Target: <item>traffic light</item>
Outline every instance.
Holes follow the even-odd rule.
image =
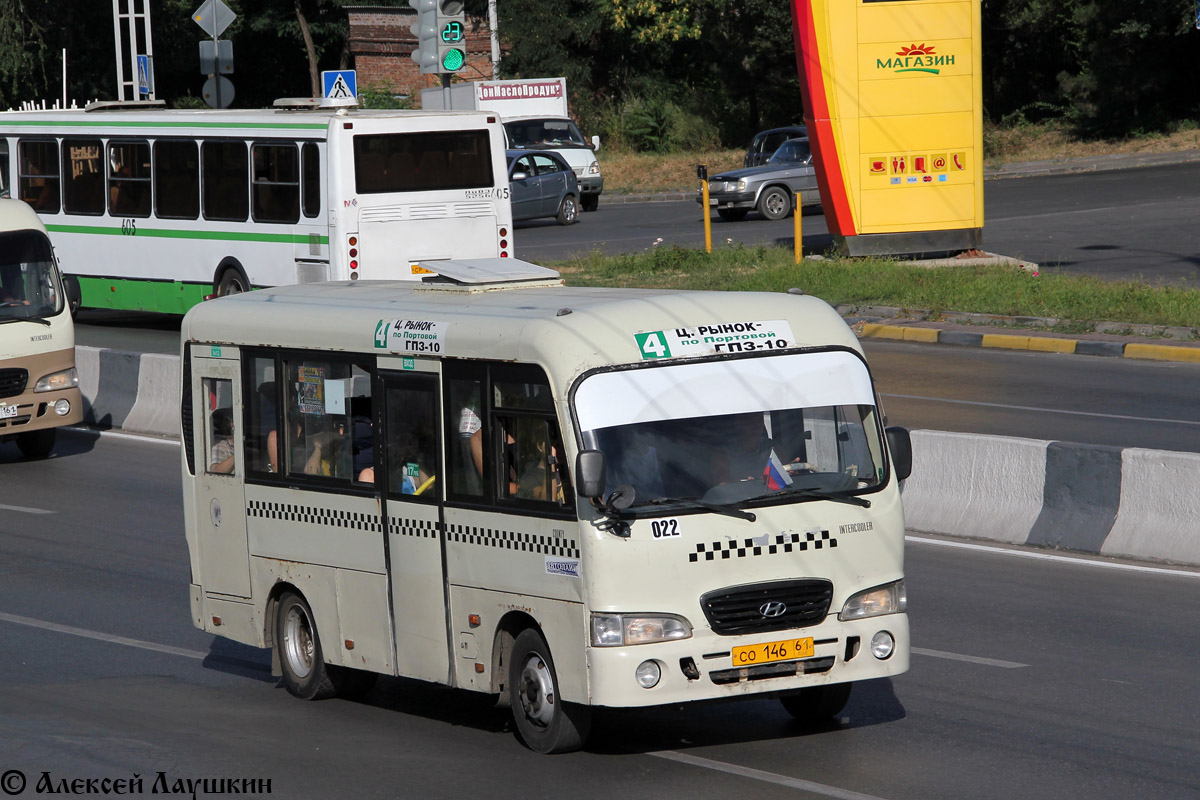
[[[464,0],[436,0],[437,6],[437,73],[454,73],[464,68],[466,59],[465,22]]]
[[[411,54],[412,59],[419,67],[421,73],[434,73],[443,71],[439,68],[439,48],[438,5],[441,0],[408,0],[408,4],[417,11],[416,21],[411,25],[410,30],[417,40],[417,45]]]

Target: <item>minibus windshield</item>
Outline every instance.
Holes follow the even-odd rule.
[[[24,320],[40,320],[63,311],[63,297],[48,238],[40,232],[29,230],[0,233],[0,323]]]
[[[848,497],[880,487],[885,476],[880,427],[869,375],[860,357],[847,351],[827,351],[756,358],[679,364],[593,374],[581,380],[573,401],[585,448],[605,453],[607,491],[628,485],[636,492],[632,508],[648,504],[669,507],[672,499],[695,499],[714,504],[753,502],[801,502]]]

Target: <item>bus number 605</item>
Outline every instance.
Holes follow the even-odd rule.
[[[136,223],[134,219],[130,218],[126,218],[122,220],[122,235],[136,235]]]

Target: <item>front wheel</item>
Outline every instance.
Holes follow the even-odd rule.
[[[308,604],[298,594],[286,593],[280,599],[276,619],[275,642],[285,688],[296,697],[307,700],[316,700],[336,696],[339,687],[335,681],[336,667],[328,667],[324,662],[315,622]]]
[[[578,219],[579,207],[574,195],[567,195],[562,200],[557,215],[557,222],[561,225],[567,225],[574,224]]]
[[[780,701],[786,711],[799,721],[812,724],[826,721],[840,713],[847,703],[854,683],[846,683],[809,687],[780,696]]]
[[[22,454],[28,458],[44,458],[48,456],[53,448],[56,438],[56,428],[47,428],[41,430],[18,434],[16,438],[16,443]]]
[[[517,729],[526,746],[535,752],[546,754],[575,751],[581,747],[590,729],[590,709],[584,706],[564,703],[559,694],[559,687],[550,651],[543,637],[535,629],[526,629],[515,640],[509,653],[508,676],[512,712]]]
[[[768,220],[779,220],[787,217],[791,210],[791,198],[788,192],[780,187],[774,186],[765,190],[761,196],[758,205],[758,212]]]
[[[222,297],[242,293],[249,291],[248,282],[239,270],[235,269],[227,269],[222,275],[216,289],[216,293],[218,297]]]

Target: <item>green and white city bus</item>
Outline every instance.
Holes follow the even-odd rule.
[[[53,238],[72,306],[181,313],[210,295],[227,295],[261,287],[331,280],[422,278],[417,262],[453,258],[508,257],[514,252],[503,131],[496,115],[483,112],[380,111],[312,108],[231,111],[131,109],[127,106],[102,106],[93,110],[0,112],[0,193],[26,201],[38,212]]]

